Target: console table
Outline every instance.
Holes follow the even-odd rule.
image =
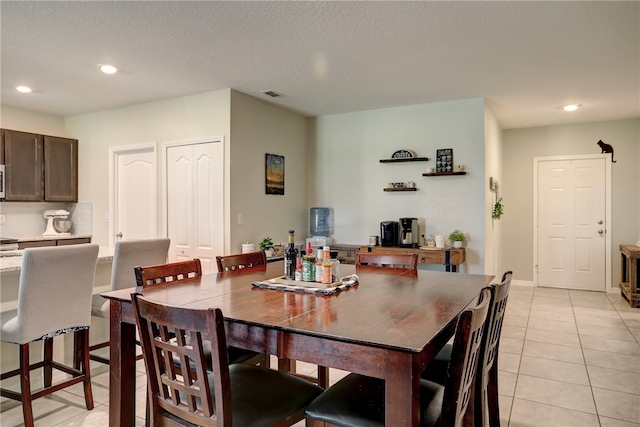
[[[621,259],[621,281],[619,285],[621,291],[621,295],[628,301],[631,307],[640,307],[640,247],[633,245],[620,245]]]
[[[437,264],[444,265],[447,272],[456,272],[458,266],[465,261],[465,249],[461,248],[457,249],[453,248],[430,248],[426,249],[418,248],[409,248],[394,246],[390,247],[384,246],[363,246],[359,249],[363,252],[401,253],[418,254],[418,263],[427,264]]]

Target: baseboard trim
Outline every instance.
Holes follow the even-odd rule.
[[[532,287],[535,287],[533,283],[533,281],[519,280],[513,280],[512,279],[511,284],[515,286]]]

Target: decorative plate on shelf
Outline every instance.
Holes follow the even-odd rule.
[[[407,150],[403,149],[404,150],[399,150],[393,153],[392,158],[396,159],[405,158],[412,158],[416,157],[416,153],[411,150]]]

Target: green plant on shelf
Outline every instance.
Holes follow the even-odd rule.
[[[493,206],[492,217],[495,220],[499,220],[502,216],[504,212],[504,208],[502,202],[502,198],[498,198]]]
[[[273,241],[271,237],[266,237],[262,239],[262,240],[259,244],[260,251],[261,250],[273,250],[274,246],[274,245]]]
[[[452,242],[459,241],[463,243],[467,240],[466,239],[465,235],[459,230],[457,229],[455,230],[449,234],[449,240]]]

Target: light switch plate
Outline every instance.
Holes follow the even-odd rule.
[[[4,224],[6,221],[6,214],[0,214],[0,224]]]

